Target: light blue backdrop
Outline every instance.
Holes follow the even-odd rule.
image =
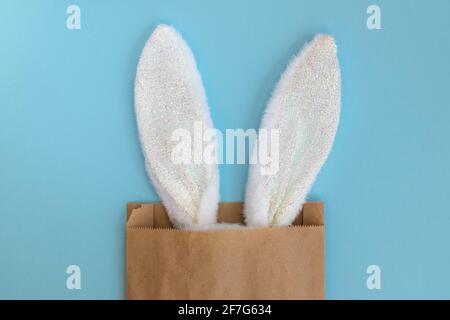
[[[342,117],[334,149],[312,190],[310,199],[322,199],[326,204],[326,246],[327,298],[377,299],[382,298],[450,298],[450,193],[448,185],[450,178],[450,88],[449,0],[293,1],[165,1],[3,1],[0,7],[0,298],[85,298],[120,299],[124,297],[124,224],[125,206],[128,201],[152,201],[158,199],[146,176],[137,136],[133,107],[133,82],[140,51],[154,27],[161,22],[172,24],[184,35],[196,56],[209,98],[213,120],[219,129],[257,127],[271,91],[289,59],[317,32],[332,33],[337,39],[343,80]],[[221,169],[221,194],[224,201],[242,200],[247,170],[246,166],[222,165]],[[382,30],[371,31],[366,28],[366,9],[372,2],[381,6]],[[82,270],[82,290],[66,290],[66,266],[78,264]],[[366,267],[372,264],[380,265],[382,272],[382,289],[369,291],[366,286]],[[73,3],[81,7],[81,30],[67,30],[66,25],[66,7]]]

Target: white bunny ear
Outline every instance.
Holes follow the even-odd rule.
[[[260,128],[265,130],[278,129],[279,137],[279,146],[275,151],[269,143],[268,150],[272,159],[278,160],[279,168],[274,174],[264,174],[263,166],[259,161],[255,164],[250,165],[245,201],[245,208],[244,212],[247,225],[256,226],[289,225],[295,220],[316,177],[331,150],[339,120],[340,106],[340,74],[336,51],[336,46],[333,38],[325,35],[318,35],[310,44],[306,45],[299,55],[294,58],[282,76],[269,102]],[[262,143],[260,130],[258,147]],[[255,147],[253,157],[257,156]]]
[[[160,25],[155,30],[147,42],[140,57],[135,83],[135,108],[140,138],[145,158],[147,171],[168,212],[171,221],[179,228],[200,228],[216,223],[216,218],[219,199],[219,177],[217,164],[206,164],[200,156],[204,146],[202,132],[213,127],[202,82],[192,52],[177,31],[170,26]],[[187,144],[184,149],[184,156],[176,160],[173,155],[183,142]],[[191,143],[195,143],[200,140],[200,148],[194,149],[197,154],[192,154]]]

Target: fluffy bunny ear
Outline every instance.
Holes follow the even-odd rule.
[[[202,228],[215,223],[219,199],[219,177],[217,163],[206,164],[201,157],[204,145],[202,132],[213,127],[202,82],[192,52],[177,31],[170,26],[160,25],[155,30],[145,45],[140,58],[135,81],[135,108],[140,138],[146,163],[147,172],[166,208],[172,222],[176,227],[192,229]],[[193,153],[191,146],[200,141]],[[181,151],[184,155],[177,158],[176,153]],[[184,148],[179,146],[185,142]]]
[[[277,129],[279,140],[276,150],[268,143],[268,152],[273,161],[278,161],[278,171],[264,174],[263,165],[260,160],[250,166],[245,201],[245,208],[244,212],[247,225],[252,226],[265,226],[288,225],[294,221],[302,206],[313,182],[329,153],[333,143],[339,119],[340,107],[340,73],[336,53],[337,49],[333,38],[325,35],[318,35],[291,62],[282,76],[269,102],[261,123],[261,128],[266,130]],[[261,129],[257,146],[261,148]],[[252,156],[256,157],[257,147]]]

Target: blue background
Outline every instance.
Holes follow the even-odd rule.
[[[334,149],[313,188],[310,198],[326,202],[326,245],[327,299],[450,298],[450,187],[450,142],[450,59],[450,2],[445,0],[293,1],[183,1],[0,1],[0,7],[0,298],[124,299],[124,226],[125,204],[130,201],[153,201],[158,199],[147,178],[138,141],[133,106],[133,83],[140,51],[155,26],[162,22],[172,24],[183,34],[195,54],[208,95],[213,119],[219,129],[257,127],[271,91],[290,58],[317,32],[331,33],[337,38],[342,74],[342,116]],[[222,201],[243,200],[247,167],[238,165],[222,165],[220,171]],[[366,286],[366,267],[372,264],[380,265],[382,272],[382,289],[370,291]],[[82,271],[82,289],[69,291],[66,287],[66,266],[78,264]],[[373,2],[381,7],[383,30],[368,30],[366,8]],[[81,7],[81,30],[68,30],[66,8],[73,3]]]

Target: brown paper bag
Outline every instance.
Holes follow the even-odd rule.
[[[258,228],[215,231],[181,231],[173,228],[162,205],[158,203],[129,203],[128,210],[126,232],[126,286],[128,299],[325,299],[323,203],[317,202],[309,202],[304,205],[302,213],[291,227]],[[220,203],[218,222],[242,222],[242,203]]]

